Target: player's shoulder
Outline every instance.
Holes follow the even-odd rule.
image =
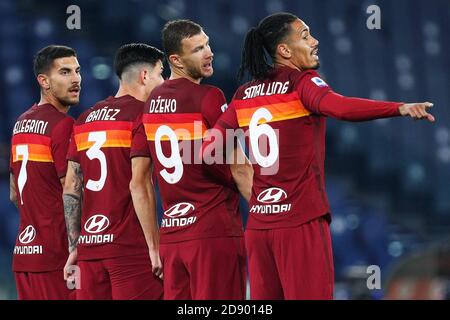
[[[53,124],[56,125],[63,121],[66,122],[74,121],[73,117],[72,117],[68,114],[60,111],[54,106],[50,104],[47,104],[43,105],[35,105],[27,111],[31,111],[27,114],[32,114],[37,118],[41,118],[48,121]]]
[[[154,88],[153,89],[150,94],[150,97],[160,94],[167,90],[169,86],[170,80],[166,80],[161,84],[159,85]]]
[[[294,69],[291,70],[293,70],[290,76],[293,81],[297,85],[308,83],[312,83],[318,87],[328,87],[328,84],[326,83],[318,72],[314,70],[308,70],[302,71]]]
[[[17,119],[13,129],[13,135],[24,133],[39,134],[47,136],[53,136],[53,133],[59,134],[61,132],[70,132],[74,122],[74,119],[69,115],[58,110],[57,108],[50,104],[43,104],[39,105],[35,104],[33,106],[20,115]]]
[[[141,101],[130,95],[127,95],[119,97],[114,97],[110,96],[104,99],[99,101],[79,115],[76,121],[76,125],[81,125],[87,122],[106,120],[113,121],[134,121],[143,111],[145,102]]]
[[[142,113],[143,109],[145,105],[145,102],[138,99],[131,95],[126,95],[121,97],[115,98],[111,98],[108,104],[108,101],[104,102],[109,106],[112,108],[117,108],[121,109],[121,112],[124,112],[128,114],[132,117],[136,114],[138,113]]]
[[[71,132],[72,129],[75,122],[74,118],[66,114],[63,114],[63,116],[57,119],[52,127],[52,133],[53,137],[56,133],[57,136],[60,132],[64,132],[66,131]]]
[[[72,116],[67,114],[63,114],[63,116],[64,117],[60,118],[59,122],[63,122],[66,123],[71,124],[73,125],[75,121],[75,120]]]
[[[317,72],[314,70],[300,70],[293,68],[285,68],[285,72],[287,73],[288,78],[290,78],[292,80],[297,80],[302,79],[306,77],[309,77],[317,75]]]
[[[50,122],[53,122],[53,126],[50,126],[53,136],[53,132],[57,134],[58,134],[62,131],[71,130],[67,128],[72,128],[73,124],[74,124],[75,120],[71,115],[58,111],[56,108],[52,107],[48,109],[50,114],[49,116]]]
[[[223,91],[219,88],[213,85],[207,84],[201,84],[200,86],[205,92],[218,93],[222,93],[223,95]]]
[[[215,86],[207,84],[203,84],[205,85],[201,85],[205,97],[212,98],[225,99],[225,96],[223,91],[219,88]]]
[[[78,125],[84,123],[85,120],[89,114],[95,110],[95,104],[84,111],[79,115],[75,121],[75,125]]]
[[[60,135],[64,136],[65,133],[70,132],[75,120],[73,117],[66,113],[62,112],[58,110],[54,106],[50,105],[46,105],[39,110],[42,114],[43,119],[47,119],[49,124],[48,129],[49,129],[48,134],[54,138]]]
[[[322,80],[324,85],[326,83],[323,81],[321,75],[316,71],[314,70],[308,70],[304,71],[301,71],[303,72],[297,71],[301,73],[301,77],[302,79],[313,80],[313,82],[321,83],[320,79],[321,80]],[[317,79],[319,79],[319,81],[314,81]]]
[[[84,123],[87,117],[93,112],[106,106],[107,106],[107,101],[109,97],[102,100],[98,101],[81,113],[75,121],[75,123],[76,125]]]

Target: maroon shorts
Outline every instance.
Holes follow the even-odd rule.
[[[160,245],[160,253],[164,270],[164,299],[169,300],[245,300],[246,283],[245,256],[245,246],[243,237],[220,237],[194,240]]]
[[[18,296],[18,300],[69,300],[74,297],[72,291],[68,289],[66,281],[64,279],[63,270],[56,270],[58,271],[42,272],[15,272],[15,277]]]
[[[79,280],[80,288],[76,290],[76,300],[155,300],[162,299],[163,293],[162,281],[152,273],[151,266],[151,262],[148,254],[139,254],[141,255],[124,256],[106,259],[96,260],[82,260],[77,263],[80,269]]]
[[[293,300],[316,299],[324,300],[333,298],[334,273],[330,232],[327,220],[323,218],[318,218],[297,227],[268,230],[245,230],[246,247],[248,256],[250,285],[250,295],[252,300],[263,300],[267,299],[276,300],[282,299]]]

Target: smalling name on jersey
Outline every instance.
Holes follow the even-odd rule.
[[[281,82],[271,82],[266,85],[265,83],[262,83],[255,86],[250,86],[244,90],[245,96],[241,99],[245,100],[246,99],[250,99],[259,96],[268,96],[276,94],[285,94],[287,91],[289,87],[289,81],[283,83]]]

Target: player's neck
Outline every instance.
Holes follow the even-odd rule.
[[[287,61],[276,61],[274,62],[274,66],[275,68],[280,67],[289,67],[293,69],[298,69],[296,70],[302,71],[302,69],[298,67],[289,60],[285,60]]]
[[[69,110],[70,106],[66,106],[62,104],[61,103],[61,102],[52,95],[48,95],[41,93],[41,97],[39,102],[38,105],[49,104],[53,105],[57,110],[61,112],[66,114]]]
[[[173,80],[183,78],[185,78],[194,83],[199,84],[201,83],[202,78],[195,79],[181,69],[171,68],[171,74],[169,80]]]
[[[145,92],[144,91],[137,88],[123,84],[121,84],[115,96],[115,98],[119,98],[124,96],[129,95],[133,97],[138,100],[145,102],[146,100]]]

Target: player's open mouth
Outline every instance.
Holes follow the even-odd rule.
[[[312,58],[319,59],[318,55],[318,51],[319,51],[317,47],[316,49],[314,49],[311,53],[311,55],[314,57]]]
[[[207,63],[203,65],[203,68],[208,69],[212,68],[212,63],[210,62],[211,63]]]
[[[69,92],[73,94],[78,94],[80,91],[80,87],[74,87],[70,89],[69,88]]]

